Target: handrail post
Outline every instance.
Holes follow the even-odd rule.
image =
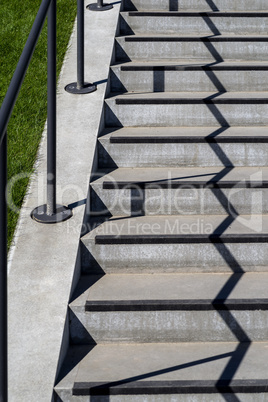
[[[38,222],[43,223],[55,223],[64,221],[72,216],[71,210],[67,207],[56,204],[56,91],[57,87],[56,80],[56,0],[52,0],[48,13],[48,49],[47,53],[48,57],[48,65],[47,72],[48,70],[47,89],[47,204],[35,208],[31,213],[31,217]]]
[[[103,0],[97,0],[97,3],[89,4],[86,8],[90,10],[91,11],[104,11],[109,10],[113,8],[113,5],[111,4],[105,4],[104,5]]]
[[[84,82],[84,10],[83,8],[84,4],[83,0],[79,0],[78,2],[77,0],[77,89],[81,90],[83,87],[85,83]]]
[[[7,175],[7,133],[5,133],[1,143],[0,144],[0,299],[0,321],[1,325],[0,330],[0,357],[1,355],[0,364],[0,402],[7,402],[8,398],[8,379],[7,374],[8,370],[7,339],[8,328],[7,323],[7,208],[6,197]]]
[[[96,85],[89,83],[84,83],[84,0],[77,0],[77,82],[74,82],[65,86],[65,90],[70,93],[75,94],[85,94],[93,92],[97,89]]]
[[[57,53],[56,44],[56,1],[53,0],[48,13],[48,25],[47,30],[48,40],[47,51],[48,55],[47,76],[47,215],[53,215],[56,211],[56,86],[56,57]]]

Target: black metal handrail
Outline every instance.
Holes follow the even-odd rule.
[[[48,100],[47,115],[47,204],[36,208],[32,213],[32,217],[39,222],[48,223],[54,223],[68,219],[72,214],[71,209],[56,204],[56,0],[42,0],[41,4],[29,35],[8,89],[0,110],[0,402],[7,402],[8,398],[8,378],[7,373],[8,369],[7,348],[7,204],[6,197],[7,175],[7,129],[10,118],[18,96],[39,37],[45,22],[47,16],[48,18],[48,58],[47,62],[48,68],[48,83],[47,96]]]
[[[8,402],[8,380],[7,373],[8,369],[7,348],[7,202],[6,198],[7,176],[7,127],[34,51],[46,19],[48,16],[47,55],[47,70],[48,74],[47,83],[47,204],[35,208],[31,213],[31,217],[38,222],[45,223],[55,223],[64,221],[72,216],[71,210],[67,207],[56,204],[56,0],[42,0],[41,4],[24,48],[6,94],[0,110],[0,402]],[[77,82],[68,85],[64,88],[69,92],[80,94],[90,93],[97,89],[96,85],[84,82],[84,0],[77,0]],[[97,11],[111,10],[112,5],[103,5],[103,0],[99,0]]]

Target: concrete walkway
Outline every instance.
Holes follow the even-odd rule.
[[[65,85],[76,80],[76,23],[65,60],[58,86],[58,127],[57,202],[73,206],[73,217],[68,221],[54,225],[42,225],[31,220],[30,213],[33,208],[46,202],[46,129],[44,132],[36,165],[36,173],[32,178],[21,214],[14,241],[9,257],[9,402],[49,402],[53,397],[53,388],[58,368],[58,361],[64,357],[69,340],[67,331],[63,337],[67,316],[67,307],[71,291],[79,276],[80,268],[79,264],[78,247],[85,209],[90,173],[94,166],[94,157],[96,141],[99,129],[103,123],[102,111],[119,11],[121,1],[115,3],[112,10],[99,13],[85,11],[85,79],[98,84],[98,91],[88,95],[70,95],[63,90]],[[85,6],[90,2],[85,1]]]

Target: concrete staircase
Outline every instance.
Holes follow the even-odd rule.
[[[110,71],[110,92],[105,103],[105,128],[100,134],[98,146],[98,171],[94,173],[90,187],[90,217],[87,223],[87,232],[81,239],[82,274],[70,304],[70,347],[55,389],[57,401],[140,401],[152,402],[173,401],[234,401],[251,402],[268,400],[268,166],[268,38],[267,34],[268,6],[266,0],[147,0],[126,0],[120,16],[120,34],[115,40],[115,59]]]

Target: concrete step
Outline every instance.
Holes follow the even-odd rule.
[[[147,10],[180,11],[205,11],[209,12],[214,11],[268,11],[267,0],[212,0],[168,0],[124,0],[124,10]]]
[[[112,92],[182,92],[218,91],[222,92],[231,91],[268,91],[268,82],[267,78],[268,70],[268,62],[223,62],[216,64],[208,64],[196,61],[182,61],[176,60],[164,62],[128,62],[112,66],[110,76]]]
[[[234,342],[220,343],[194,343],[163,344],[140,344],[128,345],[116,344],[98,345],[91,350],[88,346],[78,346],[70,348],[66,361],[65,367],[69,366],[71,361],[76,361],[76,366],[61,380],[57,385],[55,389],[60,401],[67,402],[89,402],[105,401],[118,402],[168,402],[172,401],[176,402],[205,401],[222,402],[236,398],[244,402],[264,402],[267,397],[267,380],[265,376],[267,370],[268,346],[266,342],[240,343]],[[77,359],[76,355],[80,355],[81,361]]]
[[[246,12],[242,11],[222,12],[179,11],[131,11],[129,12],[121,12],[120,25],[120,32],[122,35],[139,34],[172,34],[183,35],[187,34],[206,35],[223,35],[228,34],[242,35],[267,34],[268,13],[263,11],[256,11]]]
[[[112,96],[105,101],[105,117],[106,125],[112,127],[119,126],[189,126],[193,127],[200,126],[211,126],[220,125],[224,127],[237,126],[264,126],[268,124],[268,92],[233,92],[222,93],[200,92],[164,92],[160,94],[156,93],[128,93],[121,95]]]
[[[225,60],[229,60],[268,61],[268,35],[256,35],[252,36],[248,35],[239,36],[235,35],[212,35],[208,36],[180,35],[147,35],[135,34],[137,35],[121,36],[116,38],[115,46],[116,58],[119,61],[143,60],[186,59],[200,59],[212,62],[221,62]]]
[[[104,130],[99,138],[98,148],[99,168],[131,167],[184,167],[223,166],[227,167],[238,166],[263,166],[267,165],[268,145],[268,135],[266,127],[165,127],[130,127],[116,128],[112,127]]]
[[[91,212],[95,215],[151,215],[184,215],[195,214],[199,215],[210,214],[214,215],[227,214],[239,215],[248,214],[268,214],[268,167],[258,168],[254,167],[218,168],[214,167],[192,168],[119,168],[106,174],[100,171],[96,176],[100,177],[91,183]]]
[[[81,251],[83,271],[93,273],[130,273],[201,272],[238,272],[267,271],[268,247],[268,215],[242,215],[235,218],[229,215],[199,215],[159,216],[115,217],[102,221],[92,222],[86,226],[88,233],[81,237],[82,244]]]
[[[268,341],[268,300],[267,295],[268,273],[249,273],[245,274],[169,274],[107,275],[95,277],[90,276],[81,278],[80,284],[81,294],[70,305],[70,335],[72,344],[85,344],[93,341],[98,344],[115,342],[126,343],[177,342],[226,342]],[[88,290],[84,292],[86,281],[90,282]]]

